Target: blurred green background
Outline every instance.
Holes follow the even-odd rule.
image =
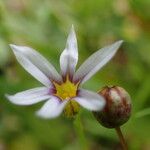
[[[100,48],[121,39],[125,41],[115,57],[106,66],[84,85],[84,88],[97,91],[106,85],[118,85],[123,87],[131,94],[133,105],[133,110],[131,118],[122,128],[130,150],[149,150],[150,148],[150,85],[150,13],[149,9],[150,5],[150,0],[85,0],[21,0],[0,0],[0,101],[0,150],[83,150],[78,137],[75,131],[73,123],[73,119],[68,119],[63,116],[52,120],[44,120],[35,116],[35,111],[41,107],[43,103],[31,106],[17,106],[10,103],[4,96],[5,93],[13,94],[17,92],[39,86],[41,85],[27,73],[17,62],[8,44],[26,45],[35,48],[48,59],[59,69],[59,57],[65,46],[67,36],[70,30],[71,25],[74,24],[78,40],[79,54],[79,61],[78,66],[91,54]],[[85,135],[89,150],[120,150],[118,138],[114,130],[105,128],[98,124],[91,112],[82,109],[81,114],[81,118]]]

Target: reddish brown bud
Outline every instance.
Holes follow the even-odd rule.
[[[131,114],[131,100],[130,96],[127,92],[126,90],[121,87],[115,86],[111,86],[113,87],[105,87],[98,93],[101,95],[105,98],[106,102],[106,104],[103,110],[104,111],[98,112],[93,112],[94,115],[99,122],[104,126],[108,128],[115,128],[122,125],[123,124],[128,121],[129,118]]]

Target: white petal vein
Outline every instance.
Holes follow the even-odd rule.
[[[51,96],[49,92],[49,89],[45,87],[40,87],[32,89],[17,93],[14,95],[10,95],[6,94],[6,96],[10,102],[11,102],[18,105],[31,105],[39,102],[50,98]]]
[[[81,80],[82,78],[81,84],[82,84],[92,77],[95,73],[99,70],[114,56],[118,49],[121,45],[123,41],[118,41],[111,45],[103,48],[99,50],[89,57],[79,68],[76,72],[74,76],[74,81]]]

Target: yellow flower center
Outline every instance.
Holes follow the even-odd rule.
[[[55,82],[53,83],[55,87],[56,91],[56,93],[54,95],[58,97],[63,101],[64,100],[69,100],[71,98],[75,97],[77,94],[78,84],[80,83],[77,83],[75,84],[70,81],[68,77],[67,77],[65,82],[61,84],[59,84]],[[73,116],[77,113],[78,113],[79,109],[80,108],[78,103],[76,101],[72,100],[68,102],[64,110],[64,114],[68,117],[72,117]]]
[[[72,97],[75,97],[77,93],[78,84],[75,84],[73,83],[67,78],[65,82],[61,84],[55,83],[56,82],[52,83],[55,85],[56,93],[54,94],[60,98],[62,99],[60,100],[66,100]]]

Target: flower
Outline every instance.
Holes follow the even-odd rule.
[[[60,115],[64,110],[65,116],[72,116],[78,112],[80,106],[92,111],[99,111],[103,109],[105,105],[105,101],[103,97],[98,94],[97,93],[80,88],[80,86],[88,80],[112,58],[122,43],[122,41],[119,41],[109,46],[105,47],[101,49],[96,52],[85,61],[79,68],[75,73],[75,69],[78,59],[78,54],[77,41],[73,25],[67,39],[66,46],[60,57],[60,75],[51,63],[47,61],[44,57],[37,52],[31,48],[23,46],[10,45],[18,61],[24,68],[28,72],[35,78],[43,84],[44,86],[20,92],[14,95],[6,95],[10,102],[20,105],[31,105],[43,101],[47,100],[41,109],[36,112],[37,115],[44,118],[54,118]]]

